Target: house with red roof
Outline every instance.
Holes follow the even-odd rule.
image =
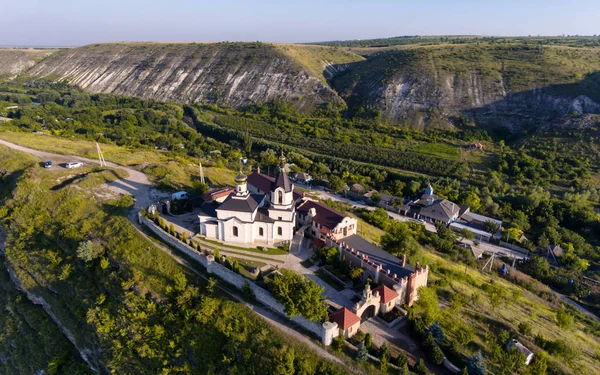
[[[334,209],[321,202],[309,199],[305,199],[297,208],[297,216],[298,226],[310,225],[307,232],[317,239],[323,241],[330,236],[336,239],[341,239],[356,234],[357,230],[357,220]]]
[[[379,301],[380,307],[379,312],[384,314],[390,312],[397,304],[400,305],[404,302],[400,300],[400,294],[386,286],[383,284],[373,289],[373,292],[378,294],[380,297],[380,303]]]
[[[329,315],[329,321],[337,323],[341,334],[348,339],[358,332],[360,325],[361,319],[353,312],[346,307],[342,307],[342,308]]]

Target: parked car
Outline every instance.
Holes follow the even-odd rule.
[[[83,164],[80,162],[70,162],[66,164],[66,168],[69,169],[81,167]]]
[[[45,161],[43,164],[43,167],[46,168],[51,168],[52,166],[52,161],[48,160],[49,161]]]
[[[174,200],[182,200],[189,199],[189,196],[187,192],[185,191],[178,191],[180,192],[173,193],[171,199]]]

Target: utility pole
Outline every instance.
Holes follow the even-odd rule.
[[[205,182],[201,160],[199,159],[200,178],[201,183],[204,184],[205,184]]]
[[[99,160],[101,168],[102,167],[107,167],[107,165],[103,156],[103,154],[98,143],[96,141],[96,146]]]
[[[491,273],[491,270],[492,272],[493,262],[495,257],[495,253],[492,253],[492,254],[490,258],[485,264],[482,269],[483,272],[487,267],[489,263],[490,266],[489,268]]]

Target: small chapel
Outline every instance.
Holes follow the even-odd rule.
[[[266,245],[270,246],[288,243],[292,241],[296,220],[296,210],[294,188],[285,170],[286,159],[282,152],[280,159],[280,167],[276,177],[270,184],[267,192],[265,187],[258,189],[254,186],[248,186],[248,177],[240,171],[235,177],[235,190],[221,203],[205,204],[199,215],[200,233],[208,238],[230,243],[237,243],[252,246]]]

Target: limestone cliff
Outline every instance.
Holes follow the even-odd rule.
[[[98,44],[62,51],[41,62],[27,72],[30,76],[63,79],[88,91],[98,93],[112,93],[165,101],[214,103],[238,107],[255,103],[266,103],[277,99],[293,103],[303,109],[313,109],[323,103],[332,102],[343,105],[343,100],[327,84],[323,76],[318,74],[318,70],[324,71],[326,63],[345,63],[348,57],[363,59],[353,54],[328,62],[324,61],[320,63],[314,58],[298,60],[291,57],[289,51],[298,50],[262,43],[171,44],[145,43],[125,43],[121,44]],[[332,52],[332,47],[311,47],[306,48]]]
[[[56,50],[44,49],[18,49],[9,48],[5,49],[0,49],[0,75],[6,75],[12,78],[23,71],[35,65],[35,63],[52,54]]]
[[[341,74],[333,78],[333,85],[352,108],[367,107],[378,111],[383,119],[393,123],[402,123],[416,128],[435,127],[451,127],[459,123],[474,123],[486,126],[498,126],[514,129],[551,123],[565,114],[578,113],[600,113],[600,80],[595,72],[600,71],[600,54],[598,49],[585,49],[562,47],[507,45],[465,45],[400,48],[380,50],[370,54],[364,48],[357,52],[367,53],[367,61],[353,64]]]

